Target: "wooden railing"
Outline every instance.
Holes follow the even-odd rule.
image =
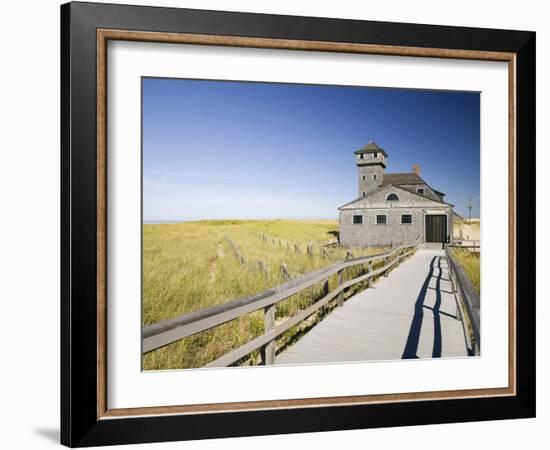
[[[480,338],[480,301],[477,292],[470,281],[460,263],[456,260],[452,254],[452,246],[446,246],[446,254],[448,262],[450,276],[457,301],[460,305],[459,309],[465,328],[471,330],[471,341],[473,353],[479,356],[481,343]],[[465,315],[461,312],[465,310]]]
[[[454,248],[471,249],[475,250],[480,249],[481,243],[479,240],[467,240],[455,239],[450,242],[449,246]]]
[[[261,349],[263,362],[267,365],[273,364],[275,356],[275,339],[289,329],[298,324],[335,299],[338,306],[343,304],[344,291],[355,284],[366,281],[370,288],[373,278],[382,275],[387,276],[388,272],[403,259],[416,251],[418,245],[401,246],[387,252],[371,256],[349,259],[331,265],[318,271],[296,278],[285,283],[250,296],[228,302],[162,322],[146,326],[143,330],[143,354],[147,353],[189,336],[208,330],[255,311],[264,309],[264,334],[209,363],[206,367],[228,366],[240,360],[257,349]],[[277,325],[275,323],[276,308],[278,303],[322,281],[326,281],[324,296],[307,308]],[[369,272],[343,282],[343,271],[348,268],[367,265]],[[336,274],[339,283],[336,288],[328,293],[328,278]],[[374,270],[373,264],[383,260],[383,266]]]

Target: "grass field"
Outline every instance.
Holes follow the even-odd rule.
[[[480,295],[480,252],[470,252],[469,250],[454,248],[453,253],[457,260],[462,266],[476,291]]]
[[[143,236],[143,324],[147,325],[255,293],[344,259],[349,250],[336,246],[323,247],[328,241],[333,241],[338,230],[338,221],[314,221],[268,220],[262,221],[202,221],[171,224],[144,224]],[[181,340],[145,355],[142,360],[144,370],[200,367],[263,333],[263,313],[258,311],[213,329]],[[278,304],[276,320],[291,316],[311,304],[322,295],[322,285],[311,287],[307,292],[297,294]],[[385,249],[349,249],[354,257],[381,252]],[[292,329],[279,341],[279,347],[302,330]],[[255,363],[260,356],[253,353],[248,363]],[[333,285],[337,280],[331,279],[328,284]],[[353,273],[349,272],[343,276],[352,277]]]

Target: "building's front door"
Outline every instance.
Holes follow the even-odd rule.
[[[425,215],[425,238],[426,242],[434,242],[441,243],[446,241],[447,235],[447,215]]]

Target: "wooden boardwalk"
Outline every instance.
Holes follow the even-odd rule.
[[[361,292],[346,301],[343,306],[336,308],[324,319],[293,345],[276,357],[275,364],[299,364],[353,361],[390,360],[416,358],[459,357],[469,356],[462,322],[457,319],[457,308],[450,281],[444,249],[419,249],[414,256],[404,262],[391,272],[387,278],[380,278],[372,287]]]

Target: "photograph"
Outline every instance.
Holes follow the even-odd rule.
[[[470,7],[449,15],[435,8],[415,6],[415,15],[381,3],[379,12],[363,8],[314,10],[291,5],[260,8],[254,3],[231,11],[199,5],[146,5],[72,2],[60,6],[55,50],[59,60],[59,126],[60,154],[55,171],[44,164],[8,164],[12,173],[25,166],[53,181],[60,174],[59,210],[35,198],[43,193],[29,185],[29,199],[14,197],[29,217],[14,216],[13,225],[27,231],[25,240],[12,239],[27,270],[29,252],[19,248],[29,237],[52,243],[34,229],[43,207],[56,213],[59,224],[59,278],[41,270],[53,267],[50,250],[44,263],[35,262],[43,282],[17,282],[16,288],[36,286],[40,306],[46,280],[58,280],[59,306],[35,315],[46,333],[58,328],[59,360],[42,351],[57,367],[42,371],[55,381],[61,398],[44,417],[59,421],[59,441],[68,447],[189,442],[192,447],[209,439],[281,446],[282,440],[308,445],[322,435],[317,447],[334,447],[329,432],[353,433],[355,441],[386,445],[388,440],[414,448],[414,438],[431,448],[446,440],[461,448],[473,441],[490,444],[497,434],[506,448],[517,448],[527,428],[510,427],[511,420],[537,416],[536,283],[536,218],[537,28],[540,24],[517,8],[495,16],[494,8],[472,16]],[[17,131],[15,139],[31,135],[42,159],[44,134]],[[35,81],[13,91],[26,112],[20,93],[35,89]],[[33,75],[36,58],[16,59]],[[16,329],[29,314],[9,314]],[[24,372],[35,376],[36,359],[30,358]],[[449,441],[450,426],[465,428]],[[47,55],[31,47],[20,55]],[[56,91],[39,82],[44,95]],[[52,124],[54,114],[41,114]],[[10,151],[17,158],[29,152]],[[16,426],[13,439],[22,441]]]
[[[144,371],[252,366],[299,365],[400,360],[480,357],[481,351],[479,322],[481,249],[480,214],[480,92],[221,80],[147,77],[141,77],[142,227],[142,367]]]

